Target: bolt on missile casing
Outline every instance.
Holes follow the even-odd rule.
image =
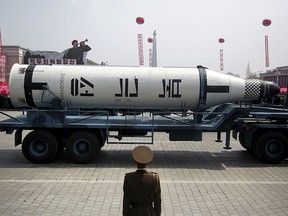
[[[246,80],[216,72],[202,67],[194,68],[168,68],[134,67],[87,66],[53,65],[25,65],[15,64],[11,70],[9,82],[10,97],[13,104],[16,107],[55,108],[63,108],[71,106],[76,106],[84,108],[123,109],[139,108],[148,109],[180,109],[201,110],[219,104],[247,99],[251,100],[255,100],[272,97],[278,94],[280,90],[279,86],[274,83],[260,80]]]

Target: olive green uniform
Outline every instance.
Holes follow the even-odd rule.
[[[138,169],[137,171],[131,173],[127,173],[125,176],[123,190],[124,188],[123,207],[123,216],[159,216],[161,213],[161,192],[159,176],[156,172],[149,172],[145,170]]]

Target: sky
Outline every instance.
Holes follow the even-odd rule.
[[[224,65],[224,72],[238,73],[241,77],[245,79],[248,62],[252,72],[264,72],[268,69],[272,69],[282,66],[288,66],[288,0],[140,0],[51,0],[47,1],[39,0],[0,0],[0,27],[3,45],[17,45],[31,50],[54,51],[60,52],[71,47],[72,39],[83,40],[88,39],[87,44],[93,49],[88,52],[87,58],[98,63],[106,62],[110,65],[127,66],[139,66],[137,34],[143,34],[145,67],[149,65],[149,49],[153,45],[146,40],[153,36],[153,30],[157,31],[157,50],[158,66],[193,67],[201,65],[215,71],[220,71],[220,49],[223,49]],[[265,35],[269,36],[269,45],[270,67],[265,67]],[[262,25],[263,19],[270,19],[272,23],[268,28]],[[136,17],[143,17],[146,22],[141,25],[136,23]],[[224,38],[226,42],[219,44],[218,38]]]

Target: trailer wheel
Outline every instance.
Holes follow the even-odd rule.
[[[66,147],[66,151],[69,156],[74,162],[79,163],[88,163],[96,156],[97,152],[99,152],[101,148],[101,145],[96,135],[91,132],[87,131],[77,131],[79,132],[74,132],[68,139]]]
[[[238,136],[238,138],[239,142],[244,149],[248,150],[246,146],[245,145],[245,133],[244,132],[240,132]]]
[[[287,148],[288,140],[282,133],[273,131],[264,134],[259,138],[257,142],[255,147],[255,151],[258,157],[263,161],[269,163],[279,163],[283,161],[286,157],[287,153]]]
[[[41,130],[37,130],[30,132],[24,139],[22,145],[22,152],[26,159],[33,163],[46,163],[51,162],[55,158],[57,151],[58,146],[57,141],[54,135],[51,133],[47,131]]]

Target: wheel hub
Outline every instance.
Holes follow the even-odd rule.
[[[272,155],[276,155],[280,153],[281,153],[281,148],[282,150],[281,143],[278,142],[274,140],[270,142],[267,146],[267,152]]]
[[[35,155],[40,156],[46,153],[46,152],[48,148],[47,143],[45,141],[39,140],[37,141],[32,142],[30,148],[31,152]]]
[[[87,154],[90,150],[90,143],[84,140],[80,140],[82,141],[78,141],[76,144],[74,149],[75,153],[79,154],[77,155],[82,155]]]

